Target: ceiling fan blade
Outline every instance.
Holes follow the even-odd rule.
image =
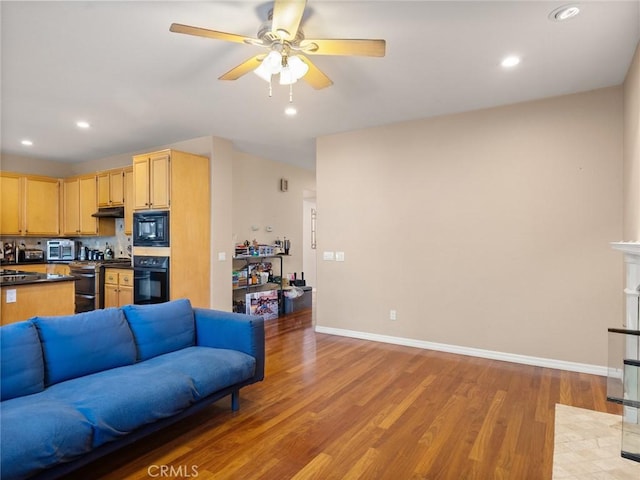
[[[317,67],[309,59],[302,55],[297,55],[304,63],[308,65],[309,69],[305,76],[301,77],[314,88],[319,89],[325,88],[333,85],[333,81],[327,76]]]
[[[241,64],[235,67],[219,77],[219,80],[235,80],[249,72],[255,70],[261,63],[265,56],[266,55],[262,54],[253,57],[249,59]]]
[[[170,28],[171,32],[210,38],[239,43],[248,43],[247,40],[251,41],[255,40],[244,36],[223,32],[217,31],[175,23],[173,23]]]
[[[308,54],[323,55],[351,55],[381,57],[385,56],[386,41],[381,39],[306,39],[300,42],[300,49]]]
[[[275,0],[272,16],[272,31],[278,33],[283,39],[291,41],[295,38],[303,16],[306,4],[306,0]]]

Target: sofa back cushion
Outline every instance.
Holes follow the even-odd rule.
[[[144,305],[127,305],[122,308],[133,333],[138,351],[138,361],[145,360],[159,355],[195,345],[195,323],[193,310],[189,300],[185,299],[180,299],[158,304]]]
[[[35,325],[30,321],[9,324],[0,328],[0,400],[2,401],[39,392],[44,389],[44,366],[41,345]]]
[[[47,386],[66,380],[109,369],[135,363],[136,351],[133,336],[121,310],[115,307],[72,315],[52,317],[35,317],[33,320],[38,330],[43,347],[45,366],[45,382]]]

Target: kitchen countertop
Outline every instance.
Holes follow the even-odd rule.
[[[0,269],[0,287],[23,285],[31,284],[57,282],[75,281],[76,277],[69,275],[53,274],[30,272],[25,272],[13,269]]]

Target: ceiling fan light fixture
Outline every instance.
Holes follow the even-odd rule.
[[[272,75],[268,68],[263,61],[257,68],[252,71],[258,76],[264,80],[268,82],[271,82],[271,77]]]
[[[306,75],[309,69],[309,67],[305,62],[301,60],[299,56],[293,56],[288,58],[288,65],[292,73],[296,79],[300,79]]]
[[[277,74],[281,70],[282,66],[283,58],[280,52],[276,51],[277,50],[273,50],[264,58],[263,63],[270,72],[272,74]]]
[[[280,77],[279,81],[280,85],[290,85],[297,82],[297,79],[291,67],[290,66],[286,66],[282,68],[280,73]]]

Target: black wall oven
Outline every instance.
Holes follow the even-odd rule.
[[[169,291],[169,257],[151,256],[133,256],[134,282],[134,304],[153,304],[166,302],[170,300]]]
[[[160,247],[170,247],[169,236],[169,211],[151,211],[149,212],[134,212],[133,217],[133,246]]]

